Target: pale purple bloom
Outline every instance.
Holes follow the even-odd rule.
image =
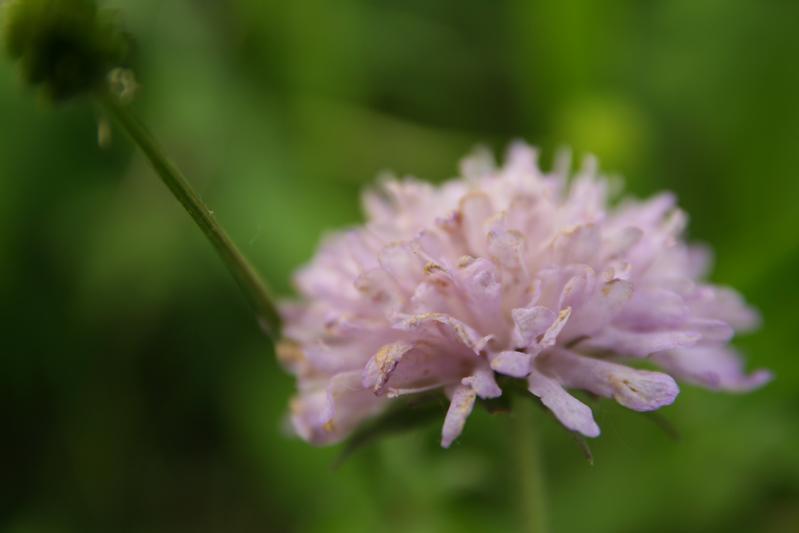
[[[292,424],[299,436],[318,445],[339,441],[399,396],[441,389],[452,401],[443,424],[442,445],[447,448],[460,433],[477,400],[500,397],[497,374],[526,381],[527,387],[569,429],[593,438],[600,433],[590,408],[567,391],[579,388],[638,411],[650,411],[672,403],[679,391],[674,378],[718,390],[746,391],[764,384],[771,376],[764,370],[747,375],[737,354],[727,345],[734,333],[754,327],[759,318],[734,291],[701,281],[709,264],[709,251],[680,240],[687,219],[669,193],[641,202],[626,200],[611,208],[607,181],[598,176],[592,159],[571,179],[563,166],[549,174],[538,169],[535,150],[523,145],[513,146],[503,167],[496,169],[490,157],[481,152],[462,162],[462,177],[437,186],[411,179],[385,181],[365,195],[366,225],[328,237],[312,262],[296,276],[301,301],[283,306],[286,339],[278,349],[281,360],[298,379],[299,392],[292,404]],[[636,369],[623,363],[643,359],[663,371]]]

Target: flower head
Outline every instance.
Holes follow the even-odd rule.
[[[567,392],[574,388],[612,399],[633,410],[650,411],[672,403],[679,391],[674,378],[714,389],[746,391],[765,383],[771,375],[764,370],[745,375],[740,358],[728,344],[734,332],[755,327],[759,318],[734,291],[701,281],[710,263],[708,250],[680,240],[687,219],[668,192],[642,202],[627,200],[611,208],[607,181],[598,176],[592,159],[571,179],[563,168],[547,174],[538,169],[535,150],[525,145],[514,145],[504,166],[496,169],[489,155],[479,153],[462,162],[462,177],[436,186],[414,180],[389,180],[365,194],[366,225],[329,236],[311,263],[295,277],[302,300],[283,306],[286,339],[278,349],[279,358],[298,379],[298,394],[292,404],[292,423],[299,436],[319,445],[338,441],[400,396],[441,389],[452,401],[443,423],[442,445],[447,448],[460,433],[477,400],[502,396],[497,375],[518,379],[569,429],[594,438],[600,432],[589,407]],[[637,369],[624,363],[644,359],[662,371]]]
[[[110,70],[123,64],[129,51],[130,43],[109,11],[98,9],[95,0],[8,0],[2,7],[4,22],[3,35],[5,49],[12,58],[18,61],[24,80],[32,85],[40,86],[48,96],[55,100],[63,100],[97,88],[103,81]]]

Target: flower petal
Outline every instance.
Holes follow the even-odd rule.
[[[759,325],[760,317],[758,313],[747,305],[741,296],[734,290],[724,287],[705,286],[699,286],[699,290],[691,302],[694,312],[700,315],[721,320],[729,324],[738,331],[750,331]]]
[[[737,352],[728,346],[697,346],[656,354],[651,358],[656,364],[671,374],[686,382],[702,386],[714,390],[722,390],[734,392],[745,392],[758,388],[773,379],[771,372],[764,370],[757,370],[750,374],[746,374],[743,367],[743,362]]]
[[[402,289],[391,276],[390,274],[381,268],[376,268],[364,272],[353,281],[353,286],[363,298],[366,305],[381,310],[383,313],[388,314],[395,312],[400,308],[403,298]]]
[[[379,254],[379,261],[380,265],[406,293],[412,293],[417,284],[421,280],[424,273],[424,264],[417,254],[415,254],[410,243],[402,242],[394,242],[384,247]]]
[[[680,326],[688,315],[689,310],[681,295],[672,290],[657,286],[637,287],[619,315],[615,323],[626,329],[642,331],[661,329],[671,329]]]
[[[543,349],[554,345],[558,336],[570,318],[572,309],[569,307],[561,310],[553,323],[544,334],[540,344]]]
[[[464,259],[455,273],[460,288],[463,292],[461,302],[464,296],[471,315],[475,317],[476,325],[486,331],[501,331],[505,327],[502,306],[502,286],[496,266],[489,260],[482,258],[475,259]]]
[[[628,331],[609,326],[581,343],[581,347],[611,351],[617,355],[626,356],[645,357],[657,352],[694,345],[701,339],[701,333],[694,331],[677,330],[655,331]]]
[[[478,146],[469,154],[465,157],[461,159],[459,167],[463,176],[468,180],[477,180],[482,177],[495,171],[496,169],[496,162],[493,154],[490,149],[484,146]]]
[[[695,318],[687,322],[687,328],[700,334],[702,342],[720,342],[725,343],[731,340],[734,335],[734,330],[729,324],[721,320],[711,319]]]
[[[460,383],[464,376],[469,376],[473,371],[476,362],[482,362],[467,351],[453,353],[442,346],[435,346],[421,342],[412,349],[403,354],[393,367],[383,384],[370,390],[379,395],[397,396],[414,391],[423,391],[438,387],[445,387]]]
[[[573,263],[578,264],[589,264],[597,255],[600,249],[601,241],[601,233],[598,226],[594,224],[583,224],[564,229],[558,234],[552,244],[552,249],[555,259],[558,263],[565,264]]]
[[[559,310],[569,306],[573,308],[582,306],[587,303],[588,298],[594,293],[596,278],[595,272],[589,267],[577,271],[564,285],[559,298],[558,306]]]
[[[588,437],[595,437],[600,434],[600,430],[594,419],[590,408],[572,396],[554,379],[534,369],[528,376],[528,388],[531,393],[540,398],[542,402],[556,417],[563,425],[569,429],[580,433]]]
[[[680,390],[672,377],[662,373],[636,369],[602,360],[581,356],[562,349],[556,349],[537,359],[538,368],[557,378],[565,387],[583,389],[604,397],[613,398],[620,404],[637,411],[651,411],[672,403]]]
[[[462,380],[462,384],[470,387],[476,392],[477,396],[483,399],[487,399],[496,398],[502,395],[502,390],[498,385],[495,378],[494,373],[490,368],[482,366],[476,369],[471,376],[467,377]]]
[[[532,357],[529,353],[514,351],[504,351],[494,355],[491,359],[491,368],[495,371],[512,377],[523,378],[529,374],[531,365]]]
[[[515,324],[513,335],[513,340],[514,346],[525,348],[537,342],[537,338],[544,333],[555,321],[557,317],[556,313],[550,309],[542,306],[534,306],[525,308],[517,308],[512,311],[512,317]]]
[[[615,318],[633,294],[633,286],[631,282],[615,279],[599,286],[581,307],[576,309],[562,333],[563,339],[568,340],[585,336],[590,336],[603,329]]]
[[[485,192],[471,192],[463,197],[460,201],[459,205],[459,209],[462,219],[463,236],[468,247],[468,253],[474,256],[482,256],[486,250],[486,230],[484,224],[486,220],[490,218],[494,211],[490,197]]]
[[[365,367],[363,372],[362,383],[363,387],[372,389],[376,394],[381,392],[389,378],[403,356],[415,346],[406,342],[396,342],[382,346],[374,356],[370,358]]]
[[[442,432],[441,447],[448,448],[452,443],[462,432],[466,420],[471,413],[473,409],[477,394],[470,386],[463,385],[459,385],[454,390],[449,408],[443,425]]]
[[[487,341],[488,337],[481,337],[473,328],[449,315],[442,313],[424,313],[410,316],[401,316],[398,321],[394,323],[393,327],[398,330],[416,333],[431,340],[438,338],[457,341],[472,350],[475,354],[479,354]]]
[[[483,258],[478,258],[463,264],[460,271],[463,275],[459,276],[461,282],[469,295],[474,301],[489,305],[491,310],[499,310],[499,305],[501,302],[501,296],[502,286],[499,279],[496,267],[489,261]]]
[[[508,269],[515,269],[522,268],[524,264],[523,256],[525,247],[525,238],[521,233],[515,230],[506,230],[496,226],[489,231],[487,236],[488,242],[488,251],[492,259],[496,261],[501,266]]]
[[[345,438],[359,423],[381,410],[385,404],[385,400],[374,395],[361,385],[361,373],[356,371],[337,374],[331,377],[324,388],[302,393],[291,402],[291,420],[294,429],[300,437],[314,444],[332,444]]]
[[[632,226],[628,226],[615,233],[604,238],[603,245],[602,262],[611,261],[622,257],[643,238],[644,233],[640,228]]]

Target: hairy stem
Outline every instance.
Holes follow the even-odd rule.
[[[232,274],[254,309],[261,327],[272,340],[276,342],[280,329],[280,318],[266,284],[252,265],[240,251],[214,217],[213,212],[209,209],[178,168],[168,158],[162,148],[143,122],[139,119],[112,94],[105,93],[98,96],[99,101],[109,115],[117,121],[143,153],[160,178],[191,217],[212,245]]]
[[[547,521],[545,485],[540,445],[533,418],[533,403],[531,397],[515,396],[513,405],[512,430],[511,434],[514,457],[514,463],[517,467],[519,515],[523,525],[523,531],[530,533],[544,533],[548,532]]]

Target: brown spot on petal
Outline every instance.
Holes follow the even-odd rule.
[[[626,301],[632,296],[633,288],[631,283],[618,279],[613,279],[602,285],[601,291],[604,297],[612,304],[621,304]]]
[[[453,234],[459,230],[462,224],[463,220],[463,216],[462,212],[458,210],[454,210],[448,217],[441,219],[437,219],[437,225],[446,232],[450,234]]]
[[[387,374],[391,369],[393,361],[392,360],[392,354],[396,346],[389,344],[382,347],[375,355],[375,361],[377,365],[380,370],[381,374]]]
[[[344,313],[336,317],[332,318],[325,322],[324,327],[326,333],[330,335],[334,335],[338,333],[342,323],[353,319],[355,317],[350,313]]]
[[[377,394],[379,394],[388,381],[391,374],[398,365],[400,360],[413,346],[405,343],[393,343],[382,346],[373,357],[373,363],[376,368],[378,375],[373,386],[373,391]]]
[[[473,408],[473,405],[476,398],[476,393],[472,391],[468,396],[465,401],[458,406],[460,412],[465,415],[469,414]]]
[[[299,343],[290,339],[284,339],[279,342],[276,347],[276,354],[279,361],[282,364],[286,367],[294,371],[297,371],[307,363],[305,355]]]
[[[431,275],[432,274],[438,271],[443,271],[444,269],[439,265],[433,262],[429,262],[425,264],[424,269],[425,274]]]
[[[462,342],[468,346],[472,346],[471,340],[469,338],[465,330],[461,324],[457,323],[452,323],[451,325]]]
[[[468,255],[464,255],[459,258],[457,265],[460,268],[465,268],[472,264],[475,260],[475,258],[473,257]]]
[[[426,313],[414,315],[407,319],[407,325],[410,327],[417,327],[421,323],[435,316],[437,314],[428,312]]]
[[[623,397],[628,396],[627,392],[630,392],[640,397],[641,395],[640,391],[627,379],[614,374],[612,374],[608,377],[608,381],[611,385],[614,391],[614,399],[623,404]]]
[[[335,430],[335,426],[333,421],[329,420],[323,425],[323,429],[327,432],[332,434]]]

